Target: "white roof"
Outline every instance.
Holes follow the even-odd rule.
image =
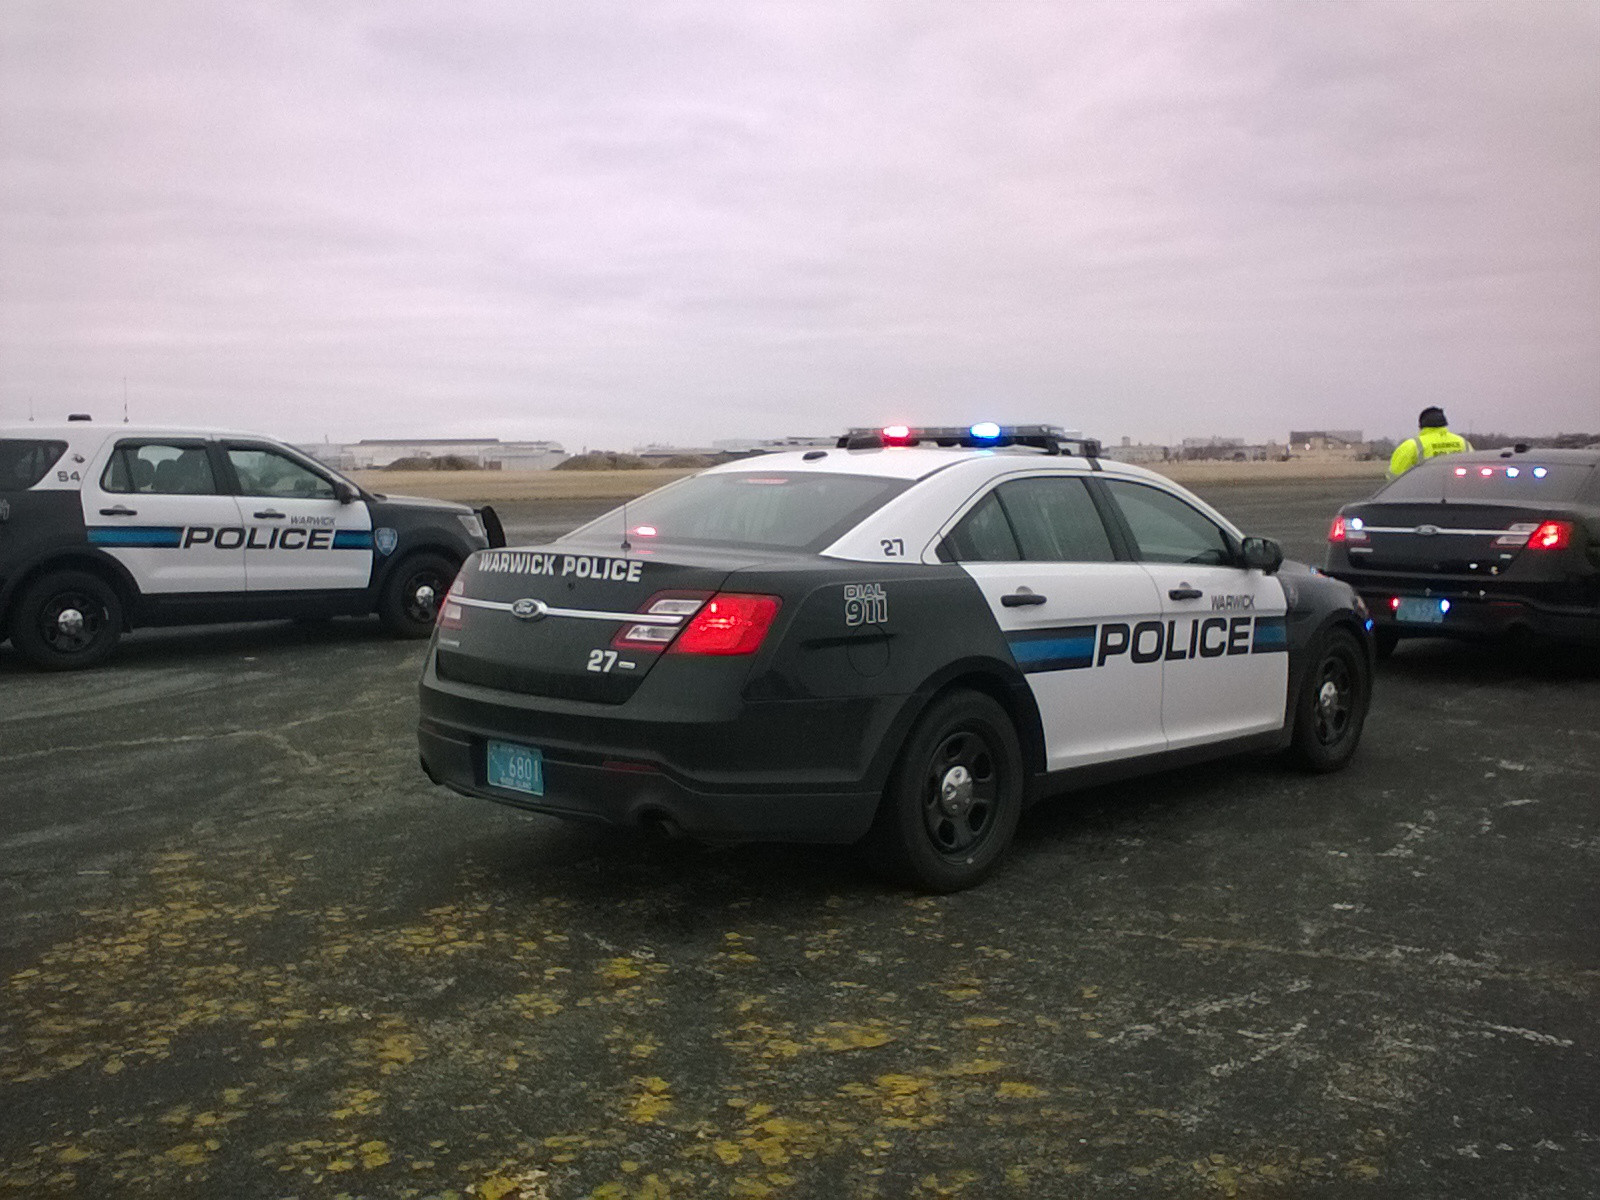
[[[132,424],[117,422],[73,421],[69,422],[35,422],[0,424],[0,438],[68,440],[87,436],[212,438],[217,437],[245,438],[278,442],[277,438],[262,434],[239,430]]]
[[[1050,455],[1036,448],[918,447],[893,446],[875,449],[859,450],[828,449],[823,457],[806,459],[817,451],[766,454],[758,458],[737,460],[708,469],[705,473],[762,473],[776,471],[849,474],[919,481],[945,468],[963,464],[987,464],[985,475],[1035,468],[1092,471],[1091,460],[1073,455]],[[1154,473],[1134,465],[1102,458],[1098,461],[1105,474],[1136,478],[1160,478]],[[962,472],[971,475],[972,467]]]

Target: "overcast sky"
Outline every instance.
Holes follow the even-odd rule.
[[[1543,432],[1600,426],[1600,2],[1071,2],[604,3],[527,0],[504,4],[8,0],[0,14],[0,421],[84,410],[116,419],[125,377],[135,419],[250,427],[293,439],[463,435],[553,438],[572,448],[832,431],[879,421],[1051,420],[1106,437],[1164,441],[1209,433],[1281,439],[1291,426],[1405,435],[1422,405],[1442,403],[1457,426]]]

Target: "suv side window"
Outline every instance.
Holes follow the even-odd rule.
[[[239,447],[229,447],[227,454],[238,478],[241,494],[251,496],[334,500],[336,496],[331,482],[284,455],[268,449]]]
[[[121,444],[116,447],[101,478],[101,488],[108,493],[136,494],[209,495],[218,493],[214,473],[205,448],[201,446],[154,443]]]
[[[1074,477],[1035,477],[1004,483],[996,490],[1021,546],[1023,557],[1030,561],[1067,562],[1114,562],[1115,554],[1103,522],[1082,480]]]
[[[1209,518],[1185,502],[1160,489],[1148,485],[1117,480],[1105,480],[1104,485],[1118,506],[1134,537],[1136,555],[1141,561],[1215,565],[1235,565],[1236,556],[1226,533]]]
[[[970,511],[941,543],[938,553],[940,560],[950,562],[998,562],[1021,561],[1022,554],[1009,521],[995,491],[991,491]]]

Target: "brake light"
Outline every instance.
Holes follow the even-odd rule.
[[[1364,521],[1358,517],[1345,518],[1342,514],[1335,517],[1327,539],[1331,542],[1360,542],[1368,540],[1368,536],[1364,531]]]
[[[745,655],[753,653],[760,647],[780,607],[781,600],[775,596],[731,593],[719,593],[704,605],[684,629],[670,649],[672,653],[712,655]]]
[[[642,615],[667,619],[641,622],[623,626],[611,642],[612,648],[622,650],[661,650],[671,643],[690,616],[697,612],[712,593],[705,591],[666,591],[654,594],[638,609]]]
[[[1567,548],[1570,543],[1573,528],[1572,523],[1566,521],[1548,520],[1538,526],[1528,537],[1527,549],[1546,550],[1559,550]]]
[[[437,628],[454,630],[462,628],[463,618],[463,610],[459,600],[463,592],[463,586],[459,578],[451,586],[439,607],[436,616]]]

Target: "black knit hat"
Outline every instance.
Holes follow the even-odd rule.
[[[1429,406],[1421,411],[1418,418],[1418,428],[1426,428],[1435,427],[1440,428],[1447,427],[1448,422],[1443,409],[1436,406]]]

